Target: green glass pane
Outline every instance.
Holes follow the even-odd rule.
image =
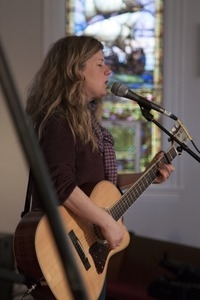
[[[130,172],[134,170],[135,170],[135,133],[136,135],[135,129],[130,127],[130,128],[123,126],[118,126],[120,125],[117,126],[109,127],[109,129],[113,136],[115,140],[115,145],[116,155],[118,163],[118,171]]]

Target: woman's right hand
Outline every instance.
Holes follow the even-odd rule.
[[[105,239],[109,245],[110,249],[114,249],[119,246],[120,246],[123,240],[124,234],[124,230],[122,226],[117,222],[109,215],[108,216],[109,218],[106,217],[102,226],[100,226],[101,231]]]
[[[91,199],[86,196],[86,195],[80,188],[76,187],[73,191],[68,199],[63,203],[65,207],[69,209],[82,218],[86,219],[91,223],[99,227],[104,238],[108,243],[110,248],[113,249],[120,245],[122,242],[124,234],[124,229],[120,223],[116,222],[112,216],[104,209],[95,204]]]

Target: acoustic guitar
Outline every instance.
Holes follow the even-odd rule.
[[[63,206],[58,207],[59,212],[64,228],[69,239],[72,250],[89,300],[97,300],[99,296],[105,280],[109,260],[111,256],[127,247],[129,243],[129,234],[123,223],[122,218],[124,214],[157,177],[157,165],[160,163],[170,163],[176,156],[181,154],[180,146],[173,141],[171,146],[164,156],[150,166],[134,184],[122,195],[116,187],[110,181],[102,181],[97,184],[92,191],[90,198],[98,205],[106,210],[112,215],[115,220],[119,222],[123,229],[125,234],[121,245],[113,250],[111,250],[106,242],[99,233],[99,228],[72,213]],[[17,266],[21,272],[38,282],[46,283],[57,300],[72,300],[73,296],[62,265],[61,261],[49,224],[47,216],[41,211],[31,211],[22,218],[17,227],[14,236],[14,250]],[[178,123],[174,135],[183,143],[187,142],[188,136],[183,128]]]

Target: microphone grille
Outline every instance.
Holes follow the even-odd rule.
[[[122,97],[124,97],[126,95],[127,91],[127,87],[124,85],[120,83],[116,82],[112,85],[111,90],[111,92],[116,95]]]

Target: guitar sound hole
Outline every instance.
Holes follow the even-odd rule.
[[[94,231],[94,232],[96,236],[99,240],[105,241],[105,239],[100,229],[97,225],[93,225]]]

